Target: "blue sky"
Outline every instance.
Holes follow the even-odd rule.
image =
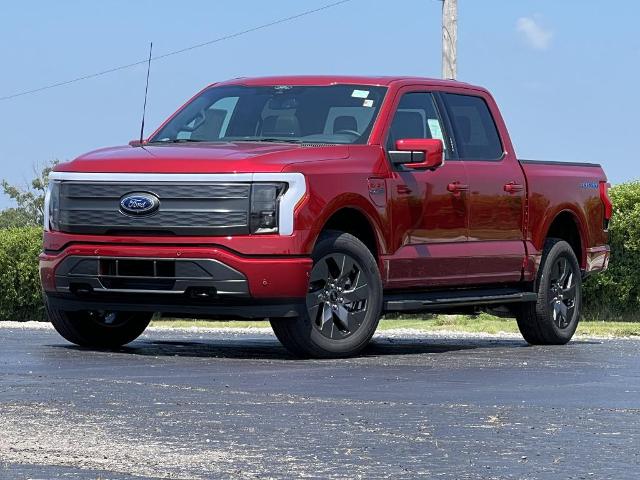
[[[640,69],[640,37],[637,33],[640,2],[629,0],[618,2],[622,15],[615,16],[608,2],[592,0],[459,0],[458,80],[484,85],[493,92],[507,121],[518,155],[522,158],[601,162],[613,183],[639,178],[635,142],[639,125],[640,97],[636,91]],[[277,74],[404,74],[436,77],[440,76],[440,2],[436,0],[356,0],[297,20],[155,62],[152,66],[147,122],[149,131],[205,84],[234,77]],[[325,0],[220,1],[108,0],[97,2],[62,0],[54,2],[25,0],[0,4],[0,97],[146,58],[150,39],[156,55],[206,41],[329,3]],[[0,102],[0,176],[14,182],[27,182],[35,165],[55,158],[65,160],[99,147],[125,143],[138,135],[146,67],[140,66],[90,80]],[[0,195],[0,209],[11,203]]]

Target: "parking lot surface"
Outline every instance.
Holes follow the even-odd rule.
[[[0,479],[68,479],[349,478],[527,479],[638,478],[640,469],[640,340],[579,339],[564,347],[528,347],[520,338],[400,333],[384,333],[358,358],[342,360],[293,360],[268,331],[197,331],[153,329],[120,352],[93,352],[69,345],[48,327],[5,324],[0,329]]]

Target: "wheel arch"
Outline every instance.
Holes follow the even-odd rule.
[[[311,237],[314,246],[323,232],[329,230],[336,230],[351,234],[364,243],[379,263],[380,256],[386,252],[386,244],[382,231],[382,222],[377,212],[366,199],[351,195],[348,202],[343,199],[337,199],[325,208],[318,221]]]
[[[570,245],[574,252],[581,268],[584,268],[586,264],[586,252],[587,248],[585,238],[585,224],[581,219],[579,214],[574,210],[570,208],[564,208],[557,211],[548,219],[544,230],[545,234],[540,245],[540,251],[544,246],[544,242],[549,238],[558,238],[565,241]]]

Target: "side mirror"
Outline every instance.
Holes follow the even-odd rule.
[[[396,165],[403,165],[410,168],[417,169],[429,169],[434,170],[444,165],[444,149],[443,142],[439,139],[401,139],[396,142],[396,151],[389,151],[392,162]]]

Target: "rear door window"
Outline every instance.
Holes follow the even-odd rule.
[[[454,131],[459,158],[466,160],[498,160],[502,157],[503,149],[497,128],[491,113],[485,101],[481,97],[446,93],[442,95]]]

